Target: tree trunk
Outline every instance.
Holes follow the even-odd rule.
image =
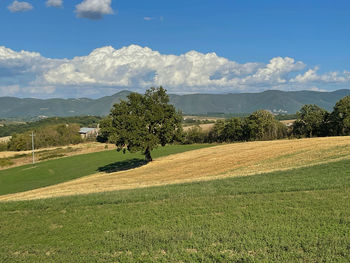
[[[151,162],[152,160],[151,153],[149,147],[147,147],[144,153],[146,162]]]

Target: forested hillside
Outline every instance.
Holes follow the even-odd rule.
[[[170,94],[170,103],[185,114],[244,113],[248,114],[260,109],[264,109],[279,113],[284,113],[293,114],[305,104],[315,104],[327,110],[331,110],[336,102],[344,96],[350,95],[350,89],[345,89],[332,92],[300,91],[294,91],[288,92],[273,90],[256,93],[222,94],[198,94],[178,95]],[[70,116],[87,115],[104,116],[108,114],[113,104],[118,102],[126,97],[130,92],[128,91],[122,91],[113,95],[95,99],[82,98],[78,99],[49,99],[45,100],[28,98],[24,99],[9,97],[0,97],[0,118],[7,118],[45,116]]]

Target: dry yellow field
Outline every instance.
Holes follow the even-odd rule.
[[[177,154],[158,159],[144,166],[130,170],[113,173],[99,173],[60,184],[21,193],[0,196],[0,201],[35,199],[110,191],[162,185],[197,181],[256,174],[280,170],[285,170],[346,159],[350,159],[350,136],[348,137],[335,137],[289,140],[264,141],[229,144]]]
[[[199,126],[202,130],[203,132],[207,132],[211,130],[214,125],[214,123],[207,123],[209,124],[204,124],[196,125],[186,126],[182,128],[184,129],[182,130],[187,131],[192,128],[197,127]]]
[[[103,144],[95,142],[87,142],[89,143],[84,143],[73,145],[57,147],[43,148],[35,150],[37,162],[43,154],[47,154],[56,150],[60,149],[64,150],[65,149],[74,149],[71,151],[67,151],[64,155],[65,157],[68,156],[97,152],[106,150],[105,147],[107,145],[109,150],[115,148],[115,145],[111,144]],[[0,152],[0,158],[7,158],[14,157],[20,155],[29,155],[19,158],[13,159],[13,164],[5,167],[1,167],[0,170],[5,169],[32,163],[32,159],[31,155],[32,151],[28,150],[29,151],[8,151]]]
[[[7,136],[5,137],[0,137],[0,143],[6,143],[10,141],[12,137],[13,136]]]

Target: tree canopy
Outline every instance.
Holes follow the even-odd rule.
[[[297,114],[297,119],[293,125],[293,133],[298,136],[304,136],[308,137],[319,136],[323,136],[327,135],[327,129],[326,125],[328,116],[328,112],[316,105],[312,104],[308,104],[303,106]]]
[[[123,100],[114,105],[109,116],[101,124],[101,140],[108,138],[109,142],[116,144],[118,150],[129,151],[131,152],[142,151],[145,156],[146,161],[152,161],[151,151],[159,145],[165,146],[167,144],[180,139],[182,135],[182,117],[181,113],[177,112],[174,106],[169,104],[169,98],[164,88],[160,87],[156,88],[152,87],[146,91],[144,95],[136,93],[132,93],[128,95],[127,100]]]
[[[330,121],[332,125],[334,135],[350,135],[350,96],[346,96],[337,102],[332,113],[330,118],[331,120]]]

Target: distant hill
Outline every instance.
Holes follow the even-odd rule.
[[[292,114],[298,110],[305,104],[315,104],[330,111],[338,100],[345,96],[350,95],[350,89],[344,89],[331,92],[301,91],[293,91],[287,92],[275,90],[271,90],[258,93],[218,94],[201,94],[179,95],[170,94],[170,102],[186,114],[228,113],[250,113],[259,109],[265,109],[277,112]],[[22,99],[11,97],[0,97],[0,118],[13,118],[43,116],[69,116],[92,115],[102,116],[108,114],[113,104],[118,102],[126,97],[130,92],[128,91],[122,91],[113,95],[95,99],[82,98],[78,99],[38,99],[28,98]]]

